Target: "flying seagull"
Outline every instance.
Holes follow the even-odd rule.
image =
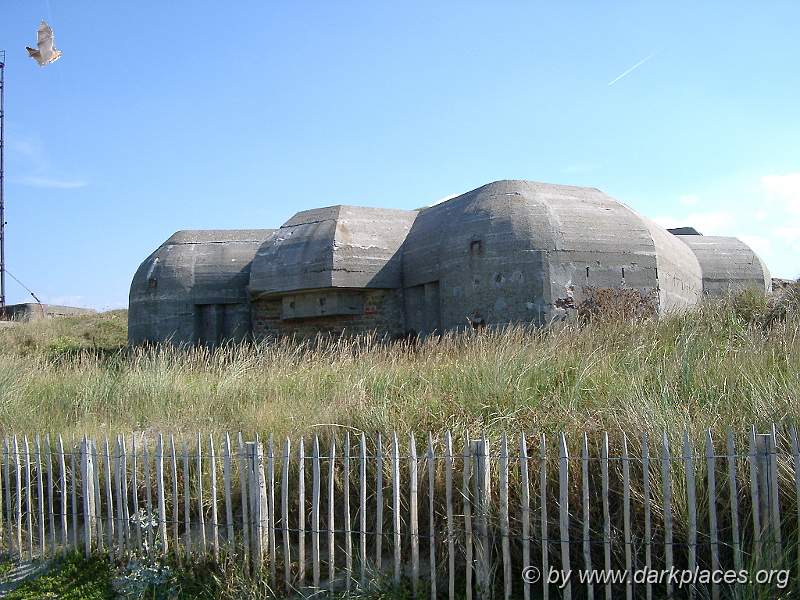
[[[26,47],[30,57],[35,59],[40,66],[44,66],[57,60],[61,57],[62,52],[55,48],[53,31],[49,25],[44,21],[42,21],[37,32],[37,49]]]

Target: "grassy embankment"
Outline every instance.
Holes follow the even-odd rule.
[[[468,336],[449,335],[414,346],[409,344],[382,345],[370,339],[335,342],[316,347],[290,342],[224,348],[212,353],[202,349],[125,350],[125,312],[119,311],[93,316],[23,324],[0,331],[0,426],[4,431],[91,434],[138,430],[180,431],[223,430],[282,434],[331,430],[332,425],[370,432],[453,432],[454,436],[480,432],[578,433],[608,430],[614,438],[623,431],[630,435],[693,432],[732,426],[740,430],[800,416],[800,315],[790,309],[786,318],[777,318],[765,301],[749,296],[705,304],[698,310],[656,321],[648,319],[631,322],[607,321],[537,333],[519,329]]]
[[[452,335],[418,344],[383,345],[367,338],[312,346],[290,342],[225,348],[212,353],[201,349],[125,349],[125,312],[26,324],[0,331],[0,427],[5,431],[103,434],[120,431],[163,430],[192,434],[199,429],[287,434],[316,432],[325,437],[342,429],[401,433],[451,430],[455,436],[485,431],[495,438],[502,432],[532,434],[566,432],[575,452],[582,433],[610,432],[613,453],[618,452],[623,432],[629,435],[631,452],[637,455],[642,434],[648,432],[654,444],[665,430],[675,443],[686,429],[699,444],[706,427],[721,432],[733,426],[741,440],[752,423],[764,430],[771,422],[796,423],[800,408],[800,294],[797,290],[774,307],[752,294],[705,304],[696,311],[663,319],[607,320],[537,332],[516,329],[465,336]],[[234,568],[209,569],[198,566],[199,579],[191,569],[176,570],[166,588],[183,588],[186,597],[252,598],[269,596],[259,583],[243,581]],[[675,527],[680,536],[688,524],[676,470]],[[781,486],[789,498],[793,489],[789,464],[781,466]],[[653,471],[653,511],[661,511],[660,478]],[[640,473],[634,468],[634,512],[640,513]],[[699,473],[698,503],[708,503]],[[619,468],[614,467],[615,491],[619,486]],[[791,526],[785,542],[796,537]],[[620,500],[614,495],[614,515]]]

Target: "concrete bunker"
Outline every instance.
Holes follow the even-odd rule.
[[[130,343],[166,341],[215,345],[224,341],[287,336],[312,337],[318,334],[355,334],[373,331],[388,337],[519,323],[541,325],[571,317],[592,290],[627,289],[653,301],[653,312],[663,314],[693,306],[705,295],[718,295],[722,290],[754,285],[767,292],[770,274],[753,251],[738,239],[704,237],[687,227],[673,234],[597,189],[523,181],[496,181],[431,207],[414,211],[334,205],[298,213],[277,230],[211,231],[178,232],[142,263],[132,281],[129,319]]]
[[[242,341],[251,337],[250,312],[247,290],[252,260],[258,248],[273,234],[274,230],[209,230],[205,231],[179,231],[173,235],[142,263],[133,278],[129,302],[129,342],[133,344],[164,342],[214,345],[227,341]]]
[[[377,329],[393,336],[402,335],[405,330],[403,310],[401,248],[417,213],[412,211],[344,206],[333,206],[299,213],[282,226],[258,251],[253,261],[249,289],[252,306],[253,332],[256,337],[285,335],[312,336],[318,333],[358,333]]]
[[[703,294],[709,297],[722,297],[729,293],[742,291],[746,289],[755,289],[761,291],[770,291],[772,279],[769,270],[754,250],[737,238],[718,236],[705,236],[696,232],[692,234],[674,236],[689,247],[697,258],[702,268]]]

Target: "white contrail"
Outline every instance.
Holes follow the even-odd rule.
[[[608,86],[611,86],[620,80],[625,77],[648,61],[655,55],[651,54],[646,57],[625,71],[608,83]]]

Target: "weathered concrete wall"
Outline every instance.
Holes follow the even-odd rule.
[[[350,288],[398,288],[401,283],[401,258],[399,250],[417,214],[413,211],[345,206],[335,206],[300,212],[282,226],[271,241],[259,250],[253,262],[250,280],[250,293],[255,298],[267,295],[333,287]]]
[[[767,292],[771,291],[771,276],[766,266],[752,249],[739,239],[732,237],[704,236],[699,235],[677,235],[676,237],[690,248],[696,256],[702,269],[703,293],[710,297],[718,297],[748,288],[752,288]]]
[[[283,336],[293,336],[301,339],[314,337],[319,334],[345,335],[356,335],[374,331],[389,337],[399,337],[405,333],[405,324],[403,311],[402,290],[369,289],[361,291],[345,291],[351,302],[358,309],[348,312],[335,309],[336,314],[319,312],[312,316],[295,317],[289,304],[298,305],[304,296],[309,296],[312,301],[318,305],[321,298],[325,298],[330,302],[331,296],[341,292],[330,290],[279,297],[273,296],[256,299],[252,303],[252,312],[253,334],[256,339],[272,338]],[[358,297],[357,302],[352,302],[354,296]]]
[[[41,319],[74,316],[78,316],[97,313],[92,309],[47,304],[29,303],[20,303],[22,304],[7,305],[2,309],[0,309],[0,319],[19,321],[28,321]]]
[[[132,281],[129,305],[129,342],[134,345],[147,342],[200,343],[214,344],[226,340],[241,340],[247,338],[251,332],[249,301],[247,290],[251,263],[257,249],[273,234],[275,230],[214,230],[210,231],[181,231],[173,235],[142,263]]]
[[[410,330],[423,335],[434,329],[444,330],[511,321],[544,322],[551,300],[546,252],[553,244],[553,233],[546,205],[536,200],[524,182],[497,182],[477,189],[422,211],[411,229],[403,251],[404,286]]]
[[[515,323],[543,324],[576,316],[576,307],[594,290],[626,288],[653,300],[660,315],[694,305],[702,296],[754,285],[769,290],[769,273],[755,254],[739,240],[678,234],[695,232],[689,227],[670,233],[597,189],[521,181],[497,181],[422,211],[333,206],[298,213],[277,231],[263,230],[232,232],[178,232],[142,264],[131,286],[130,342],[165,341],[213,343],[220,340],[285,335],[312,337],[318,333],[362,333],[373,329],[390,336]]]
[[[623,286],[648,294],[656,288],[656,249],[648,226],[637,213],[597,189],[536,184],[542,186],[539,194],[550,210],[555,246],[550,255],[550,281],[554,302],[550,318],[564,318],[564,310],[561,306],[568,300],[567,291],[574,289],[575,302],[579,304],[584,299],[583,292],[584,288],[619,288]]]
[[[693,252],[674,235],[648,219],[642,218],[649,230],[655,246],[659,304],[661,314],[682,310],[699,302],[702,297],[702,271],[699,262]]]
[[[625,285],[648,293],[660,284],[657,278],[658,260],[662,261],[666,286],[660,293],[661,310],[696,302],[700,285],[698,261],[658,226],[648,222],[627,207],[596,189],[521,181],[501,181],[487,185],[420,212],[404,246],[403,261],[407,317],[410,328],[424,334],[437,326],[442,329],[520,322],[543,324],[554,318],[566,317],[581,299],[584,287],[615,288]],[[425,300],[433,286],[437,288],[438,308]]]

